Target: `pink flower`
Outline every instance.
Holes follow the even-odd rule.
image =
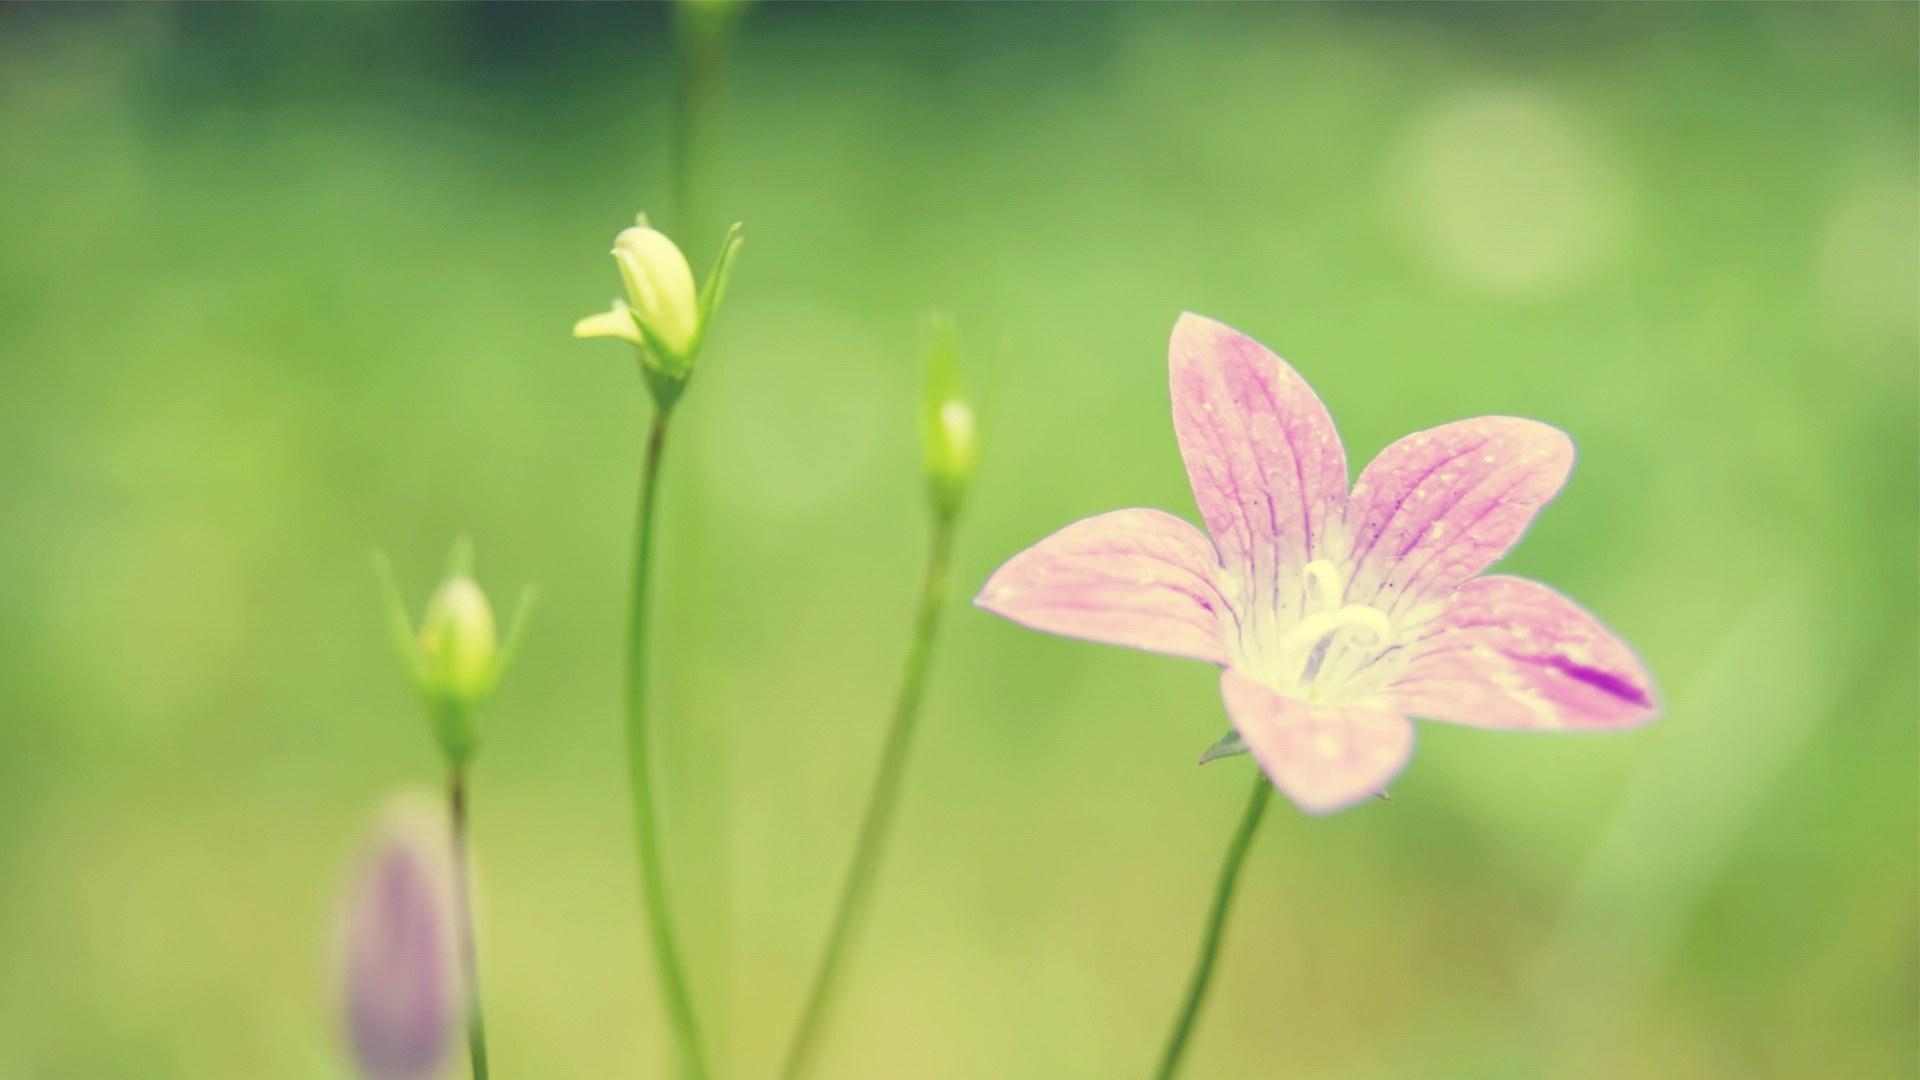
[[[1381,790],[1407,764],[1415,738],[1409,716],[1500,729],[1544,731],[1617,729],[1648,721],[1658,712],[1651,678],[1630,649],[1589,613],[1545,585],[1510,576],[1475,577],[1504,554],[1561,487],[1575,458],[1570,438],[1550,425],[1512,417],[1482,416],[1406,436],[1380,452],[1349,491],[1345,453],[1326,408],[1298,373],[1262,345],[1222,324],[1188,312],[1173,329],[1169,358],[1175,434],[1207,533],[1158,509],[1122,509],[1073,523],[1013,557],[989,579],[975,603],[1032,629],[1206,661],[1222,667],[1221,690],[1236,734],[1207,756],[1246,748],[1279,789],[1307,812],[1331,813]]]

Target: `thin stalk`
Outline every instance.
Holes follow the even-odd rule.
[[[668,409],[656,410],[645,449],[636,520],[626,679],[626,729],[630,790],[633,806],[637,860],[658,980],[678,1046],[682,1074],[692,1080],[704,1080],[706,1069],[693,1002],[675,934],[658,828],[646,711],[646,674],[649,576],[660,465],[667,433]]]
[[[712,1047],[712,1069],[727,1072],[734,975],[734,735],[717,711],[688,707],[714,698],[717,690],[695,665],[680,662],[703,645],[696,632],[685,639],[663,642],[654,704],[676,718],[671,730],[659,733],[656,756],[661,773],[671,778],[658,803],[675,830],[675,874],[683,895],[702,898],[680,928],[687,961],[700,971],[699,1012]],[[665,221],[683,244],[705,245],[724,228],[717,215],[723,97],[732,26],[739,17],[728,2],[674,2],[670,11],[673,66]],[[668,495],[671,535],[685,542],[675,545],[675,579],[687,582],[710,581],[713,568],[707,542],[713,525],[710,500],[695,486]],[[678,592],[666,588],[660,601],[673,610]],[[675,454],[698,450],[698,438]]]
[[[945,514],[937,521],[922,582],[918,613],[900,687],[851,862],[848,867],[823,954],[787,1054],[781,1075],[789,1080],[802,1076],[810,1068],[848,949],[863,917],[882,861],[902,783],[946,591],[953,536],[953,517]]]
[[[449,804],[452,832],[456,895],[460,923],[462,958],[466,996],[467,1036],[472,1076],[476,1080],[487,1080],[489,1069],[476,951],[469,865],[465,766],[456,764],[450,769],[449,788]]]
[[[1256,769],[1254,785],[1221,867],[1199,954],[1186,993],[1155,1074],[1158,1080],[1169,1080],[1173,1077],[1204,1002],[1242,864],[1273,789],[1271,782]]]
[[[732,27],[738,13],[720,4],[676,4],[672,12],[675,88],[670,136],[670,209],[674,225],[683,236],[706,235],[712,223],[708,222],[699,195],[714,174],[721,95]]]

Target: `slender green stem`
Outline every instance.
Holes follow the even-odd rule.
[[[646,705],[647,686],[646,673],[649,576],[660,465],[667,432],[668,410],[656,410],[645,450],[636,520],[626,688],[626,726],[630,792],[632,800],[638,866],[659,984],[678,1045],[682,1073],[691,1080],[703,1080],[706,1070],[694,1007],[675,933],[656,817],[656,790],[650,758]]]
[[[675,877],[684,895],[702,898],[681,929],[688,962],[700,971],[698,1006],[717,1072],[727,1072],[733,975],[734,893],[733,889],[734,735],[716,710],[693,710],[683,706],[712,697],[698,671],[677,661],[681,650],[664,649],[654,702],[675,717],[673,729],[658,740],[658,769],[674,779],[661,799],[662,812],[675,824]],[[737,17],[730,2],[674,2],[669,13],[674,56],[665,222],[684,246],[705,248],[723,229],[717,215],[723,94],[732,27]],[[675,577],[687,581],[708,581],[712,567],[706,542],[711,527],[709,501],[696,489],[675,492],[671,502],[672,535],[691,540],[675,549]],[[698,449],[690,443],[675,454]]]
[[[722,4],[677,4],[672,12],[675,62],[675,89],[671,130],[671,215],[674,226],[684,237],[705,236],[711,226],[699,196],[712,175],[725,66],[732,26],[738,14]]]
[[[467,1037],[473,1080],[487,1080],[489,1069],[477,961],[469,866],[465,765],[455,764],[449,772],[449,807],[451,820],[456,893],[460,923],[462,958],[466,996]]]
[[[953,536],[953,517],[945,514],[937,521],[922,582],[919,608],[896,702],[854,851],[842,887],[824,951],[788,1051],[781,1075],[789,1080],[802,1076],[812,1063],[846,953],[863,917],[883,856],[902,783],[946,591]]]
[[[1182,1005],[1155,1073],[1158,1080],[1169,1080],[1174,1076],[1206,995],[1242,864],[1273,789],[1270,781],[1256,769],[1253,788],[1221,867],[1199,954]]]

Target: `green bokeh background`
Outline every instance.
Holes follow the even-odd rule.
[[[1643,651],[1670,707],[1660,725],[1611,738],[1530,738],[1430,725],[1392,800],[1323,820],[1277,811],[1256,845],[1214,996],[1191,1055],[1190,1077],[1912,1076],[1920,1065],[1916,787],[1917,9],[1892,5],[1507,7],[764,6],[740,22],[691,254],[704,266],[724,220],[744,219],[749,243],[669,453],[658,697],[669,772],[669,843],[700,992],[727,1075],[768,1075],[799,1002],[879,741],[927,531],[913,412],[919,318],[935,306],[957,317],[982,418],[984,460],[959,547],[962,597],[1008,554],[1072,518],[1130,504],[1194,514],[1169,428],[1164,340],[1183,307],[1226,319],[1289,357],[1328,402],[1357,465],[1400,433],[1484,411],[1532,415],[1574,433],[1582,453],[1571,483],[1505,565],[1580,597]],[[658,7],[12,7],[0,12],[0,566],[0,1077],[319,1077],[339,1060],[331,951],[340,883],[382,799],[441,779],[424,723],[385,641],[366,552],[383,546],[421,601],[454,535],[475,537],[481,579],[504,606],[526,581],[544,590],[532,637],[497,703],[474,781],[484,980],[500,1077],[662,1076],[670,1056],[640,929],[619,748],[619,655],[630,512],[646,403],[625,347],[566,334],[618,290],[607,242],[636,209],[668,206],[672,39]],[[894,854],[823,1064],[836,1077],[1109,1077],[1144,1073],[1171,1015],[1249,764],[1192,765],[1226,723],[1208,668],[1028,633],[957,603],[950,611]]]

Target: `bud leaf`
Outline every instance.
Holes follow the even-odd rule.
[[[406,610],[406,606],[397,584],[390,560],[382,550],[374,549],[369,556],[382,592],[391,642],[407,673],[417,687],[424,688],[425,682],[424,664],[419,651],[418,638]]]
[[[538,590],[531,584],[522,589],[501,648],[496,667],[496,677],[509,668],[517,657],[532,612],[538,601]]]
[[[736,221],[727,231],[718,254],[701,291],[699,300],[700,316],[700,336],[702,341],[714,315],[723,301],[735,258],[744,241],[741,235],[743,224]]]

